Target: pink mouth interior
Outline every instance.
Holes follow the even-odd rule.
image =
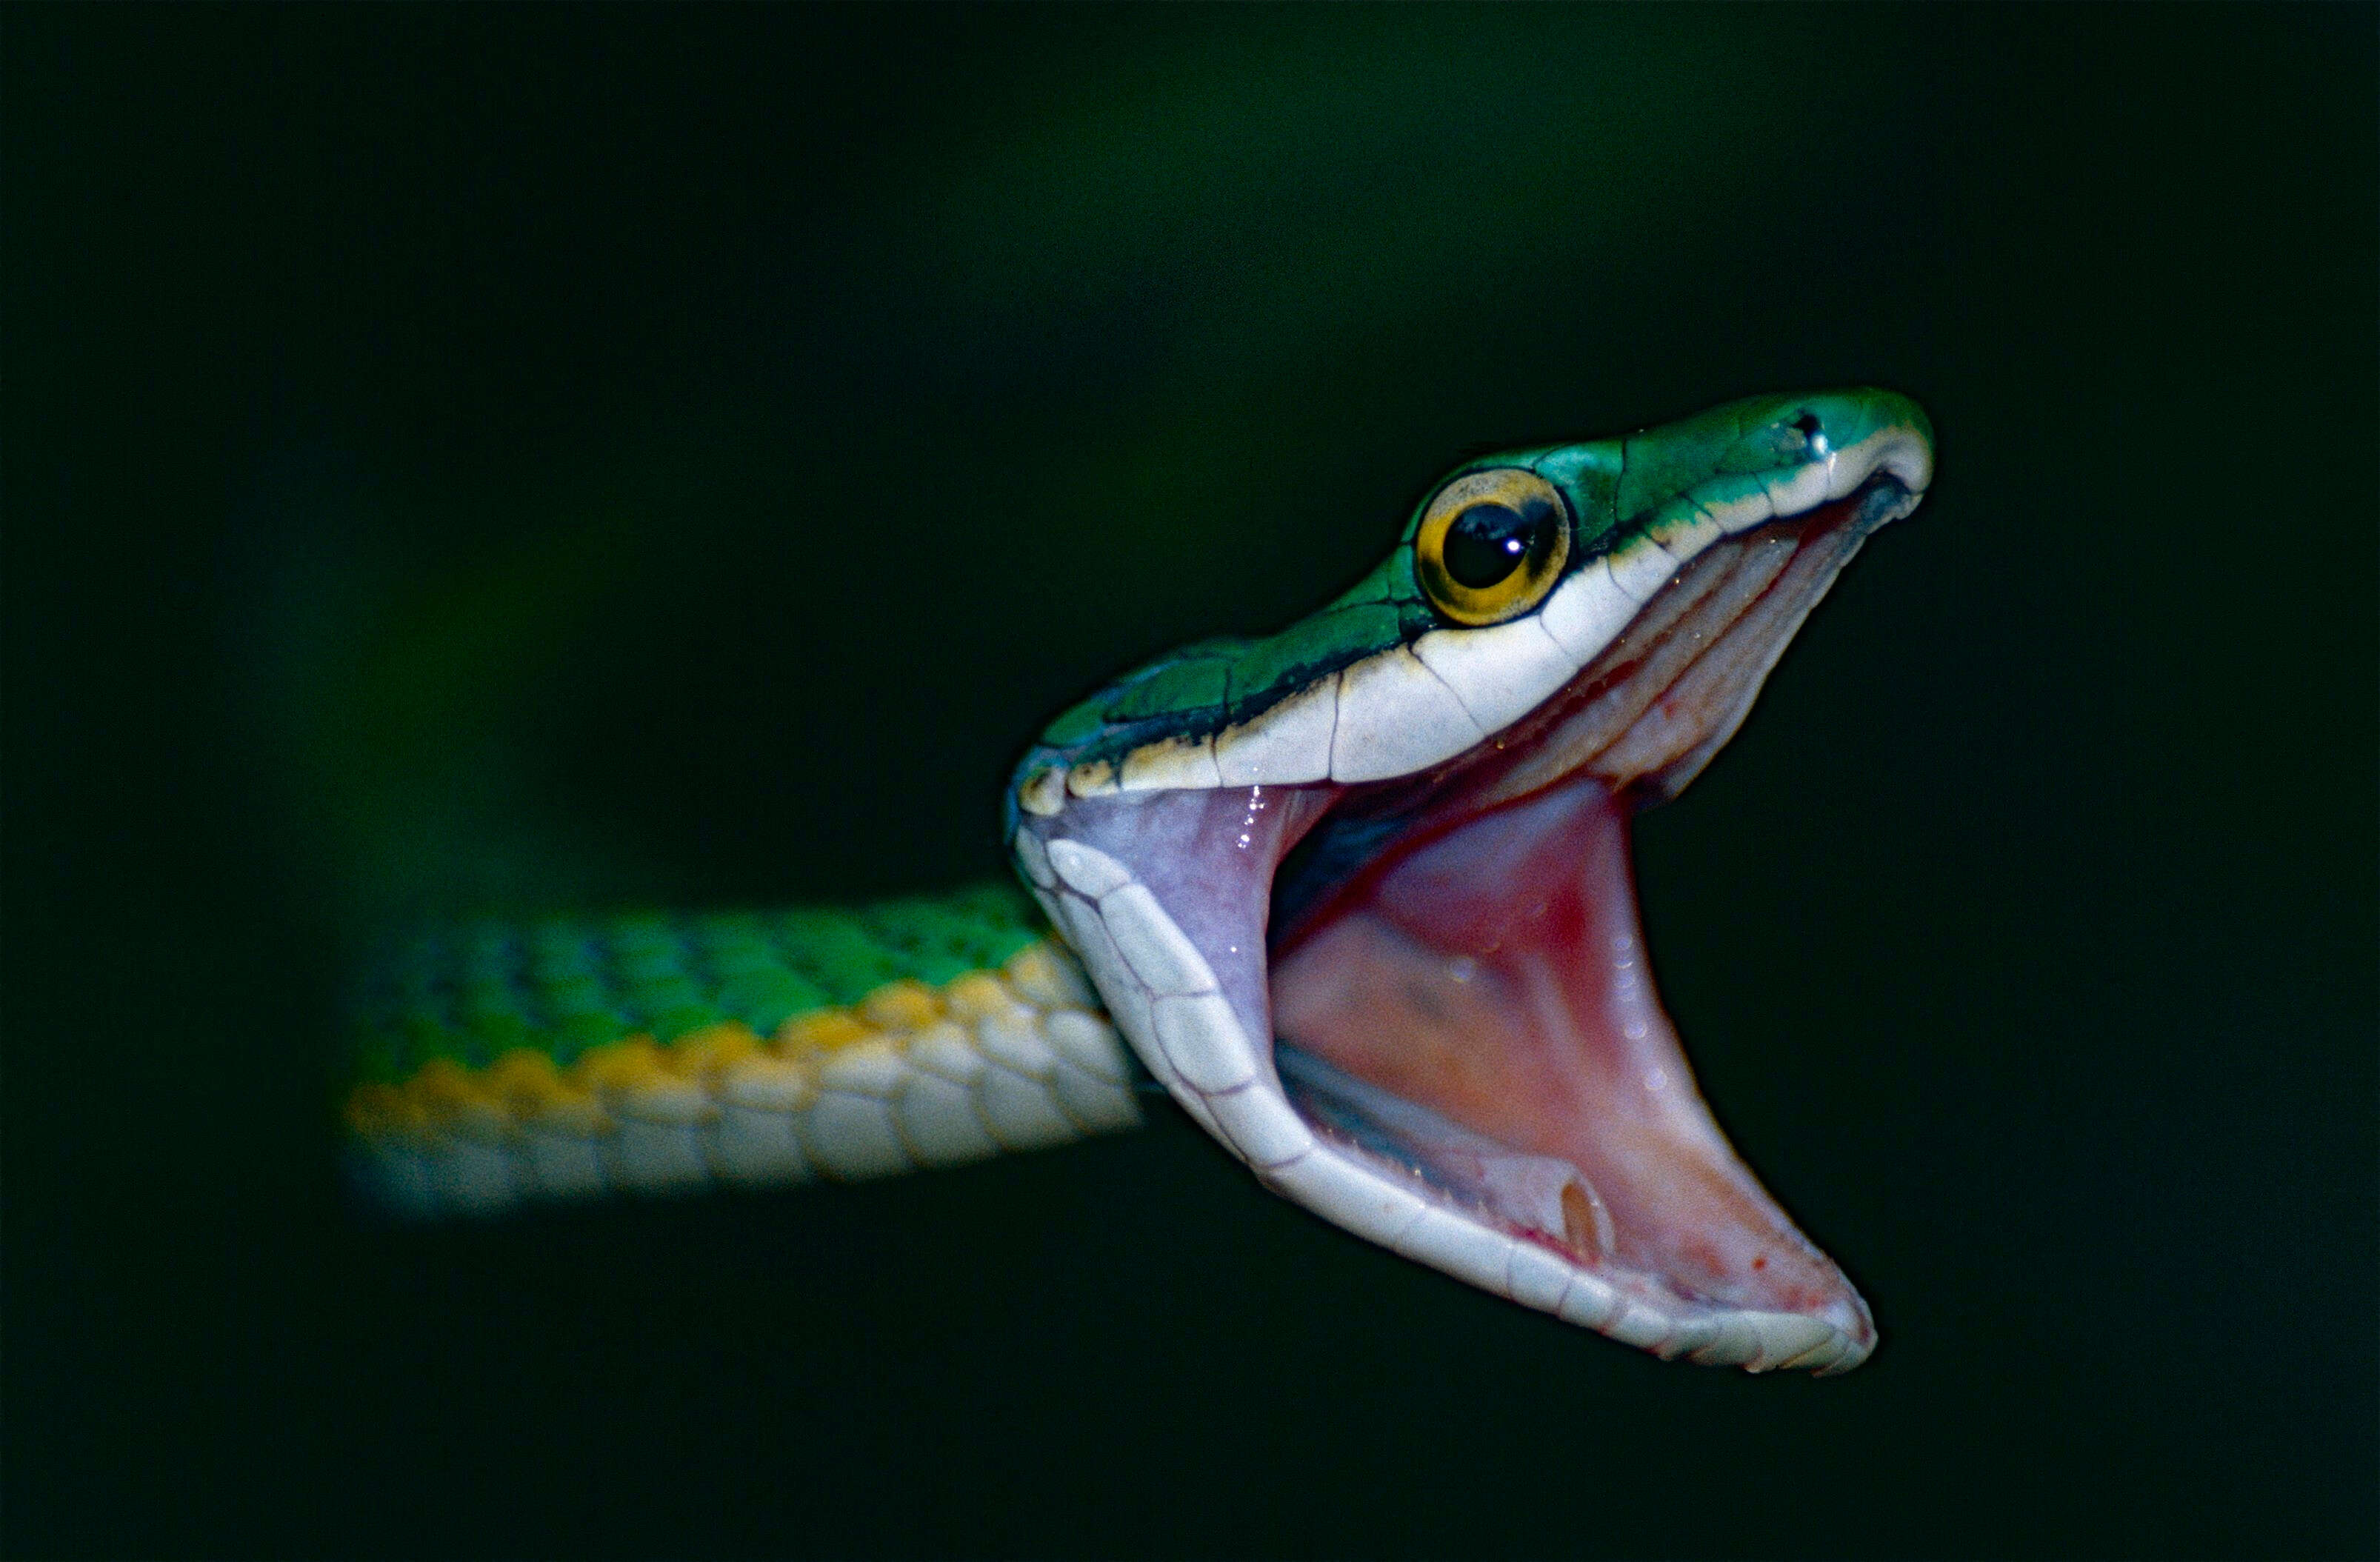
[[[1386,782],[1147,792],[1076,801],[1064,815],[1065,833],[1125,863],[1207,959],[1248,1035],[1275,1038],[1275,1067],[1293,1108],[1340,1147],[1420,1178],[1444,1202],[1504,1232],[1548,1246],[1666,1315],[1733,1309],[1813,1315],[1864,1346],[1875,1332],[1855,1290],[1762,1189],[1712,1120],[1651,982],[1628,856],[1628,817],[1640,801],[1673,793],[1732,733],[1787,641],[1898,491],[1864,494],[1708,547],[1681,570],[1608,648],[1530,718],[1431,771]]]
[[[1786,642],[1867,532],[1857,500],[1717,544],[1687,565],[1606,653],[1494,750],[1369,801],[1404,827],[1350,879],[1285,917],[1270,956],[1269,998],[1279,1071],[1299,1110],[1331,1137],[1415,1172],[1481,1219],[1554,1248],[1621,1288],[1672,1312],[1682,1303],[1816,1315],[1863,1341],[1874,1332],[1857,1291],[1756,1182],[1713,1120],[1654,986],[1636,909],[1627,824],[1637,799],[1670,793],[1731,733]],[[1342,800],[1360,818],[1367,800]]]
[[[1355,890],[1271,963],[1271,998],[1283,1075],[1312,1116],[1368,1120],[1365,1147],[1402,1160],[1510,1231],[1536,1239],[1633,1289],[1660,1288],[1662,1299],[1811,1314],[1858,1306],[1844,1277],[1796,1229],[1736,1157],[1708,1115],[1652,983],[1637,921],[1622,809],[1597,780],[1585,778],[1456,828],[1407,854]],[[1285,1050],[1291,1047],[1328,1066],[1320,1072]]]

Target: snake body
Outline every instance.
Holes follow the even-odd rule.
[[[1431,489],[1380,565],[1324,608],[1270,637],[1200,641],[1117,679],[1051,722],[1014,770],[1003,819],[1024,895],[1002,886],[865,909],[464,925],[396,947],[365,1007],[346,1120],[367,1185],[407,1210],[487,1209],[538,1196],[877,1175],[1054,1144],[1136,1122],[1135,1063],[1265,1185],[1344,1229],[1488,1290],[1667,1357],[1832,1373],[1857,1365],[1876,1340],[1865,1302],[1735,1156],[1704,1103],[1646,969],[1626,842],[1632,811],[1681,791],[1733,733],[1801,623],[1874,529],[1914,509],[1933,476],[1931,428],[1905,397],[1860,390],[1753,399],[1619,438],[1501,453],[1463,464]]]
[[[358,1008],[346,1116],[356,1168],[377,1196],[408,1214],[492,1211],[532,1199],[881,1176],[1040,1147],[1139,1123],[1129,1056],[1072,956],[1015,887],[990,883],[945,896],[760,914],[557,918],[526,926],[487,921],[419,932],[384,951]]]

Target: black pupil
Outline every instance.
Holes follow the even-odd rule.
[[[1475,504],[1462,512],[1450,526],[1443,541],[1442,557],[1447,574],[1467,589],[1484,589],[1507,579],[1524,562],[1538,533],[1551,518],[1549,507],[1532,503],[1524,513],[1493,502]]]

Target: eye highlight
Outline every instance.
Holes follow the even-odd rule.
[[[1570,548],[1570,518],[1559,491],[1544,478],[1517,467],[1467,474],[1443,488],[1429,503],[1415,538],[1416,574],[1425,595],[1440,614],[1455,624],[1476,626],[1501,622],[1536,607],[1560,574]]]

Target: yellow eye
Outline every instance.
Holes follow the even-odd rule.
[[[1537,475],[1515,467],[1467,474],[1444,487],[1427,505],[1415,539],[1416,572],[1425,595],[1443,617],[1463,625],[1486,625],[1508,620],[1537,605],[1560,574],[1570,550],[1570,520],[1559,490]]]

